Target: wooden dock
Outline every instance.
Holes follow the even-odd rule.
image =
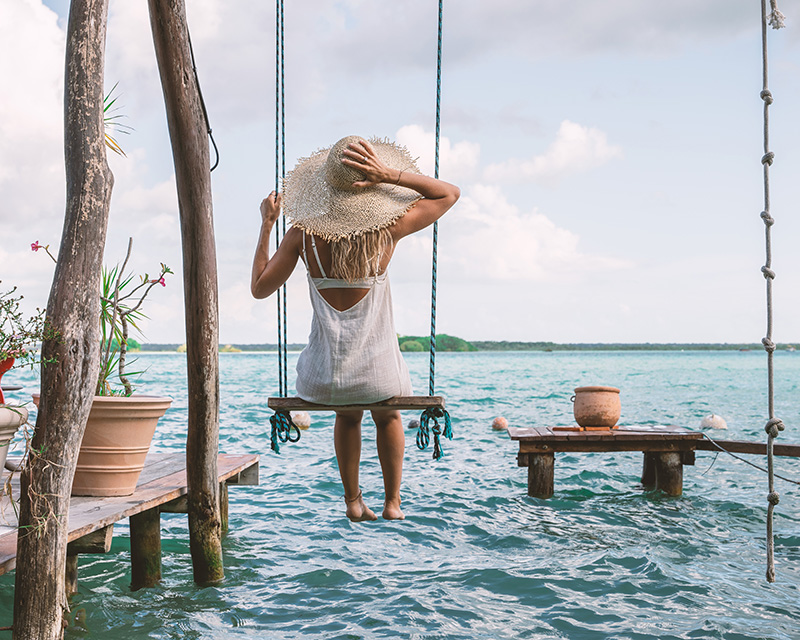
[[[77,589],[77,558],[80,553],[106,553],[110,549],[114,523],[126,518],[130,519],[131,539],[132,589],[151,586],[161,578],[160,512],[185,513],[187,489],[185,452],[167,454],[149,454],[134,494],[129,496],[97,498],[93,497],[72,497],[70,501],[67,568],[67,590],[71,593]],[[259,456],[254,454],[219,454],[218,459],[218,476],[220,484],[220,502],[223,530],[227,530],[229,485],[258,485]],[[17,535],[16,514],[8,496],[4,495],[0,501],[0,575],[15,568]],[[12,482],[13,496],[19,497],[19,481]]]
[[[641,451],[644,455],[642,482],[643,486],[659,488],[670,495],[682,495],[683,464],[694,464],[694,451],[704,434],[675,426],[620,426],[615,429],[583,431],[561,430],[551,427],[508,428],[508,432],[511,439],[519,442],[518,466],[528,466],[528,496],[550,499],[554,492],[554,476],[555,452],[596,452]]]
[[[554,494],[554,476],[555,452],[598,452],[641,451],[643,455],[642,485],[646,488],[656,488],[676,497],[682,494],[683,480],[683,465],[694,465],[696,450],[721,451],[738,454],[766,455],[766,443],[715,439],[711,440],[704,433],[672,425],[664,426],[621,426],[611,429],[579,431],[574,427],[546,427],[508,428],[510,439],[519,442],[518,466],[528,467],[528,496],[548,499]],[[777,456],[800,457],[800,445],[775,443],[773,453]]]

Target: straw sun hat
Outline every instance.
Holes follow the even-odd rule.
[[[329,241],[352,237],[389,226],[408,211],[421,197],[415,190],[384,183],[368,187],[352,187],[353,183],[365,179],[364,173],[342,164],[343,152],[351,142],[363,142],[363,138],[348,135],[329,147],[300,160],[295,168],[287,174],[284,185],[283,202],[284,213],[294,226]],[[391,169],[420,174],[417,164],[405,147],[386,140],[373,138],[369,141],[378,158]]]

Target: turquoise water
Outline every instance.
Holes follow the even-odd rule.
[[[280,457],[269,452],[265,399],[277,385],[275,354],[221,354],[221,450],[262,453],[260,486],[230,488],[230,532],[224,543],[226,582],[221,586],[197,589],[192,582],[185,515],[163,514],[163,583],[156,588],[130,592],[128,529],[120,522],[110,554],[80,557],[80,591],[72,605],[86,621],[68,630],[67,638],[417,638],[421,639],[530,638],[660,638],[800,638],[800,487],[777,480],[782,500],[776,511],[777,584],[765,583],[766,476],[727,456],[699,451],[696,466],[684,468],[684,496],[671,498],[640,488],[641,453],[557,455],[556,495],[546,501],[526,497],[526,469],[516,467],[514,442],[490,429],[491,418],[502,414],[515,426],[571,422],[569,396],[576,385],[609,384],[622,387],[622,423],[697,425],[711,411],[726,417],[729,428],[722,438],[763,440],[766,409],[765,355],[758,352],[439,353],[437,360],[437,391],[447,395],[456,435],[438,464],[417,449],[409,432],[403,490],[405,521],[351,524],[346,519],[333,449],[331,417],[318,414],[297,445],[283,445]],[[183,448],[186,410],[185,359],[179,354],[143,354],[139,361],[150,369],[140,391],[173,395],[175,403],[159,427],[153,449],[167,452]],[[776,353],[777,413],[787,424],[783,442],[800,442],[800,353]],[[382,489],[371,423],[365,426],[361,484],[368,504],[381,507]],[[0,626],[10,624],[14,575],[0,577]],[[427,355],[405,353],[417,390],[426,388]],[[800,460],[780,458],[777,472],[800,480]]]

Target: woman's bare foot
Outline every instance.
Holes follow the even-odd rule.
[[[402,520],[405,518],[400,506],[401,501],[399,497],[395,499],[385,501],[382,517],[387,520]]]
[[[363,500],[361,490],[355,498],[349,499],[345,496],[346,507],[346,515],[349,520],[353,522],[372,521],[377,520],[377,515],[370,509],[366,505]]]

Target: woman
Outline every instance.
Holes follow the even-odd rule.
[[[252,269],[251,290],[255,298],[266,298],[286,282],[301,257],[307,267],[311,300],[314,314],[309,342],[297,361],[297,393],[304,400],[327,405],[364,404],[412,393],[409,374],[399,350],[393,321],[390,290],[386,272],[398,240],[432,224],[454,205],[461,193],[454,185],[421,175],[406,149],[389,142],[349,136],[299,162],[296,168],[286,176],[283,198],[273,191],[261,204],[262,225]],[[352,521],[377,520],[376,514],[365,505],[359,485],[362,411],[336,411],[334,444],[346,502],[346,516]],[[373,410],[378,453],[383,475],[385,494],[383,518],[402,519],[400,490],[405,442],[400,412],[393,410]],[[282,207],[292,224],[274,255],[269,256],[269,237]]]

